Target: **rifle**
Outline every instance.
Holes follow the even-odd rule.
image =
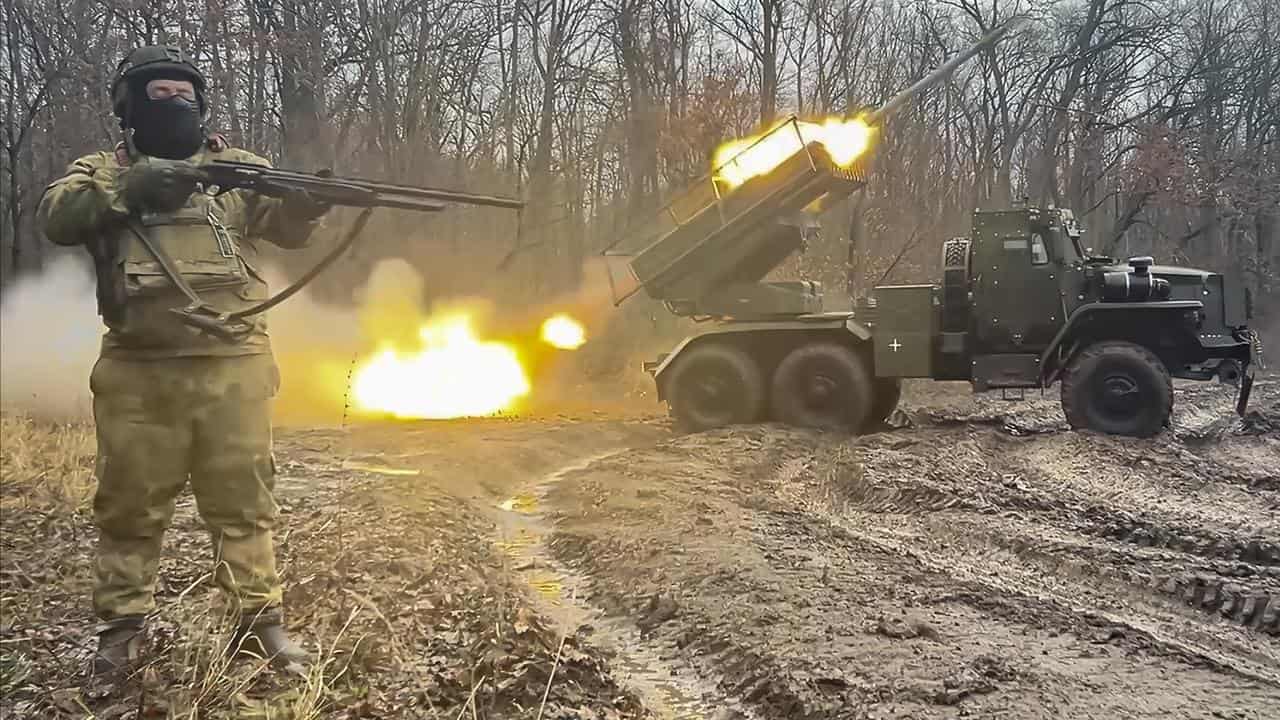
[[[216,194],[229,190],[244,189],[270,196],[275,196],[296,191],[304,191],[317,201],[325,204],[358,207],[384,207],[431,212],[444,210],[449,202],[520,210],[524,203],[518,199],[434,188],[409,186],[307,173],[269,168],[254,164],[221,160],[199,167],[202,183]]]
[[[285,196],[302,191],[317,203],[364,208],[341,242],[298,280],[277,294],[258,304],[235,312],[222,311],[206,303],[183,277],[171,257],[132,222],[127,225],[144,248],[156,261],[164,275],[190,301],[186,307],[171,309],[182,322],[228,342],[235,342],[252,332],[253,324],[245,319],[264,312],[286,300],[304,287],[354,245],[374,209],[380,207],[425,212],[436,212],[446,209],[448,202],[520,210],[524,203],[518,199],[443,189],[400,185],[355,179],[333,177],[331,173],[310,174],[233,161],[216,161],[191,169],[200,191],[216,196],[233,190],[242,189],[273,197]]]

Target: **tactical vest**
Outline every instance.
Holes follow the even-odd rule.
[[[130,349],[183,352],[214,347],[226,348],[226,341],[206,336],[182,322],[169,310],[188,306],[188,300],[163,273],[160,267],[134,233],[144,233],[167,253],[190,286],[210,305],[228,312],[243,309],[267,299],[268,286],[256,268],[256,245],[245,241],[240,223],[226,222],[224,200],[196,192],[185,206],[172,213],[144,213],[120,229],[119,249],[127,299],[123,322],[111,324],[117,346]],[[258,334],[265,336],[265,320],[259,315],[255,320]]]

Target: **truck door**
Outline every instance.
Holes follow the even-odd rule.
[[[1058,268],[1050,254],[1053,245],[1049,227],[1024,226],[1010,232],[997,232],[994,237],[984,238],[992,251],[984,254],[988,260],[985,266],[974,269],[978,276],[975,316],[981,352],[994,353],[1039,353],[1049,344],[1061,321]]]

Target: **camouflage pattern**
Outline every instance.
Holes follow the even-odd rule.
[[[167,311],[188,304],[184,296],[166,280],[132,233],[146,232],[172,256],[183,275],[212,306],[231,312],[266,300],[269,292],[260,272],[259,248],[263,239],[288,249],[307,245],[319,218],[298,215],[293,204],[239,190],[213,196],[195,192],[177,211],[152,214],[127,205],[119,178],[125,168],[153,160],[129,156],[123,147],[79,158],[43,193],[37,216],[50,240],[63,246],[83,245],[95,256],[101,289],[103,264],[123,287],[123,317],[104,318],[108,328],[90,380],[98,442],[97,490],[93,506],[99,531],[93,604],[96,614],[106,622],[148,613],[154,608],[154,592],[163,535],[172,518],[176,498],[189,482],[213,541],[216,581],[241,612],[251,613],[280,605],[281,594],[271,537],[277,520],[269,408],[280,381],[263,318],[257,315],[255,332],[235,344],[195,333]],[[218,135],[188,161],[197,165],[220,159],[268,165],[263,158],[228,146]]]
[[[278,605],[282,596],[271,542],[279,511],[273,498],[274,476],[269,404],[279,387],[279,373],[271,354],[259,354],[233,358],[189,357],[163,360],[99,359],[90,376],[98,443],[98,487],[93,506],[100,533],[96,565],[97,585],[93,598],[95,612],[103,620],[148,613],[155,607],[153,597],[163,534],[173,515],[176,497],[189,481],[213,541],[217,583],[244,613]]]
[[[300,217],[280,200],[237,189],[215,197],[195,192],[185,206],[172,213],[132,213],[125,203],[119,179],[122,169],[132,162],[151,162],[145,158],[131,160],[120,147],[116,152],[102,152],[79,158],[43,194],[37,212],[49,240],[61,245],[88,245],[104,242],[117,249],[116,262],[122,266],[128,298],[125,320],[104,319],[109,329],[103,339],[102,356],[123,359],[146,359],[199,356],[232,356],[270,352],[265,316],[254,316],[255,331],[236,345],[199,333],[167,311],[187,304],[185,297],[165,279],[132,233],[145,231],[172,256],[188,281],[213,307],[232,312],[267,299],[268,287],[261,273],[260,243],[264,240],[288,249],[307,245],[319,220]],[[187,161],[199,165],[218,159],[269,165],[265,159],[243,150],[228,148],[216,135],[209,145]]]

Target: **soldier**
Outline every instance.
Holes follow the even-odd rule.
[[[289,664],[306,662],[309,655],[284,632],[272,534],[277,522],[269,406],[280,379],[261,314],[253,317],[253,331],[234,343],[199,333],[170,311],[189,304],[136,239],[143,232],[170,254],[185,280],[212,306],[228,312],[250,307],[268,297],[257,250],[262,239],[288,249],[305,246],[327,208],[304,193],[275,198],[238,190],[215,196],[198,191],[194,168],[218,158],[267,165],[265,159],[229,146],[222,136],[205,131],[208,109],[205,78],[177,47],[149,46],[134,50],[118,65],[110,95],[125,138],[114,150],[78,158],[43,194],[37,213],[50,240],[63,246],[84,245],[95,259],[98,272],[98,305],[107,328],[90,380],[98,446],[94,515],[99,530],[93,607],[100,620],[94,675],[126,668],[138,657],[145,618],[155,610],[154,591],[163,535],[171,520],[176,498],[189,481],[214,545],[216,581],[230,600],[239,618],[231,646]]]

